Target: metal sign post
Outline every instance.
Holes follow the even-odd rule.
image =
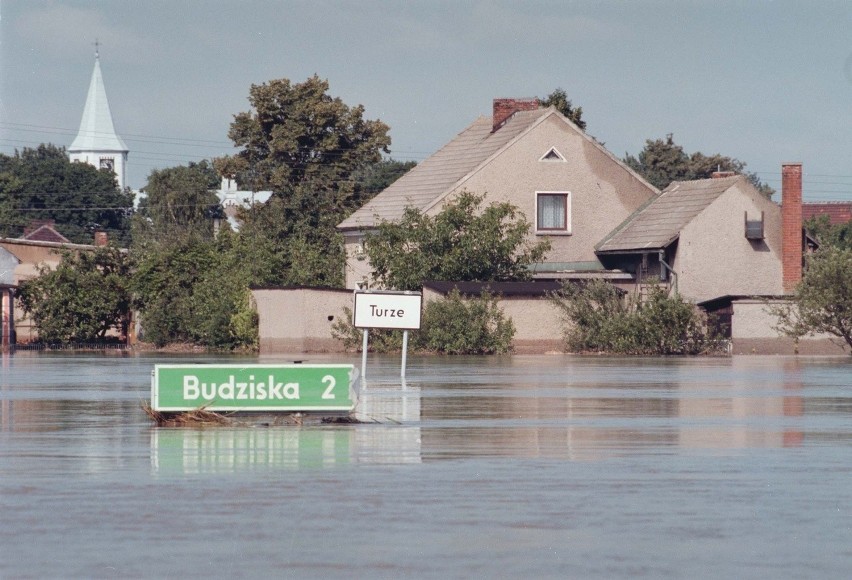
[[[401,377],[405,379],[407,357],[408,331],[420,329],[422,302],[422,294],[418,292],[384,291],[356,291],[354,295],[353,325],[364,330],[362,346],[362,361],[361,378],[363,383],[365,379],[368,347],[368,334],[370,328],[400,329],[404,331],[403,336],[402,361]]]

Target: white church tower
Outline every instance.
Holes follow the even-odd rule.
[[[99,61],[98,43],[96,41],[95,64],[78,133],[68,150],[70,160],[87,163],[97,168],[111,169],[115,174],[120,190],[125,188],[125,178],[126,164],[129,151],[123,140],[116,134],[103,82]]]

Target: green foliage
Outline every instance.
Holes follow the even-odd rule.
[[[122,245],[129,242],[130,221],[133,205],[133,195],[129,190],[119,191],[113,172],[105,169],[100,170],[84,163],[70,162],[64,148],[42,143],[36,148],[25,148],[13,156],[0,154],[0,236],[18,237],[32,220],[54,220],[56,229],[74,243],[92,244],[94,228],[106,229],[112,239]]]
[[[680,181],[710,178],[715,170],[732,171],[739,174],[745,174],[754,186],[768,198],[775,192],[772,188],[761,182],[758,175],[744,171],[747,164],[737,159],[717,154],[707,156],[700,152],[687,154],[682,147],[674,142],[672,134],[668,134],[665,139],[646,140],[645,148],[635,157],[629,154],[625,156],[624,162],[658,189],[663,189],[674,181]]]
[[[226,231],[215,241],[190,239],[146,253],[141,257],[134,279],[134,288],[138,307],[141,311],[143,339],[160,346],[174,342],[189,342],[219,349],[254,348],[257,344],[257,320],[248,288],[249,282],[235,236]]]
[[[770,308],[770,312],[778,316],[780,322],[778,328],[787,334],[796,338],[815,333],[825,333],[841,338],[852,348],[852,249],[826,246],[808,258],[802,281],[797,287],[792,306]]]
[[[404,290],[420,289],[424,280],[479,281],[522,280],[530,278],[529,265],[541,260],[550,248],[549,241],[530,243],[528,237],[531,225],[514,205],[506,203],[493,203],[482,209],[485,196],[463,191],[455,200],[447,205],[434,217],[426,215],[413,208],[408,208],[399,222],[382,222],[374,233],[365,236],[365,247],[374,271],[374,280],[387,287]]]
[[[497,298],[484,291],[479,297],[464,298],[454,289],[446,298],[427,302],[423,311],[420,330],[410,332],[409,347],[414,351],[452,355],[475,354],[504,354],[510,352],[515,331],[512,321],[506,317],[499,307]],[[352,311],[346,307],[343,314],[332,327],[332,335],[343,342],[344,347],[349,350],[362,350],[363,332],[352,325]],[[399,352],[402,347],[402,330],[371,329],[369,333],[369,349],[374,352]]]
[[[644,302],[621,296],[615,287],[602,280],[593,280],[584,285],[566,283],[562,291],[553,297],[553,302],[562,312],[565,322],[565,340],[568,350],[576,352],[599,352],[646,355],[698,354],[719,350],[721,343],[708,329],[705,321],[696,307],[677,296],[668,296],[662,288],[654,288]]]
[[[566,90],[557,87],[550,95],[543,99],[539,98],[538,100],[540,107],[548,107],[553,106],[563,115],[570,120],[582,130],[586,130],[586,123],[582,119],[582,107],[573,107],[572,102],[567,96]]]
[[[416,344],[419,349],[430,352],[455,355],[468,354],[504,354],[511,351],[515,330],[511,319],[507,318],[499,307],[497,298],[484,291],[478,298],[463,299],[458,290],[454,289],[445,299],[430,301],[424,308],[421,327],[415,338]]]
[[[99,248],[95,251],[74,253],[66,251],[62,255],[62,260],[54,271],[43,265],[39,270],[39,277],[21,283],[18,294],[21,305],[33,320],[38,330],[39,341],[49,343],[78,343],[103,341],[110,330],[125,336],[130,313],[131,297],[129,287],[131,260],[126,253],[114,248]]]
[[[202,240],[211,240],[213,236],[213,218],[225,218],[217,196],[213,191],[219,187],[217,174],[211,165],[205,160],[198,163],[152,171],[143,192],[147,195],[140,204],[139,216],[134,225],[134,242],[138,245],[151,243],[166,244],[178,243],[189,238],[196,238]]]
[[[389,127],[380,121],[364,119],[362,105],[351,107],[328,94],[328,82],[315,76],[293,85],[287,78],[251,86],[249,99],[253,111],[236,114],[228,135],[241,151],[234,156],[215,160],[216,167],[223,175],[235,175],[238,182],[255,190],[272,189],[273,197],[268,203],[256,206],[240,215],[245,222],[240,233],[249,246],[244,251],[255,258],[254,282],[261,284],[301,284],[342,286],[345,257],[336,225],[376,193],[367,184],[370,168],[382,161],[381,153],[390,151]]]
[[[384,159],[376,163],[368,165],[354,172],[352,178],[355,184],[356,195],[362,205],[379,193],[416,166],[416,161],[403,162],[392,159]]]
[[[829,246],[842,249],[852,249],[852,221],[841,224],[831,225],[827,215],[813,217],[806,221],[804,225],[805,229],[819,241],[820,245],[824,247]]]

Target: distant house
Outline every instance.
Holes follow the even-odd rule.
[[[272,191],[260,191],[240,190],[235,179],[227,177],[223,177],[221,183],[220,189],[215,192],[218,198],[231,227],[235,230],[239,230],[240,224],[237,218],[237,213],[240,208],[248,208],[255,203],[264,203],[268,201],[272,195]]]
[[[803,203],[803,220],[807,221],[812,218],[824,216],[828,218],[830,225],[838,225],[847,223],[852,221],[852,202],[830,201],[832,202],[817,202]]]

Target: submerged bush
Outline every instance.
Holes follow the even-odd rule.
[[[415,351],[445,354],[501,354],[510,352],[515,330],[512,321],[506,318],[495,297],[484,291],[479,297],[463,298],[455,288],[445,299],[428,302],[423,309],[420,331],[410,331],[409,348]],[[332,335],[343,342],[346,349],[361,350],[363,333],[352,325],[352,311],[344,307],[344,315],[332,326]],[[396,352],[402,349],[402,330],[371,329],[369,335],[369,349],[374,352]]]
[[[602,280],[594,280],[585,285],[565,284],[561,292],[554,295],[553,300],[562,312],[565,320],[565,343],[568,350],[578,352],[585,351],[648,355],[699,354],[719,350],[722,342],[708,327],[706,319],[694,305],[677,296],[670,296],[660,287],[654,287],[643,302],[634,297],[622,297],[614,286]]]

